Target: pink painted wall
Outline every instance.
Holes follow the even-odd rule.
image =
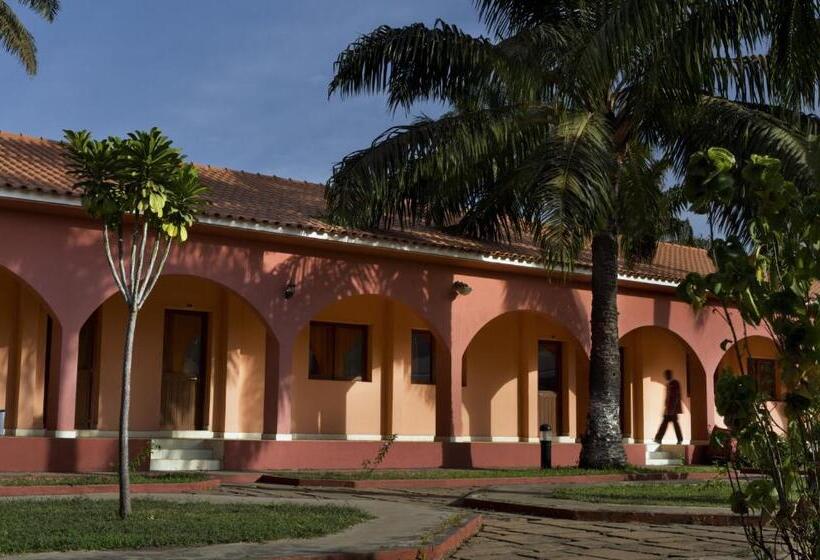
[[[539,341],[555,341],[561,343],[563,417],[560,430],[555,426],[555,435],[579,436],[578,427],[584,423],[587,404],[587,392],[579,393],[579,387],[586,388],[589,365],[585,352],[569,331],[556,321],[540,314],[524,311],[507,313],[493,320],[476,334],[465,353],[464,363],[466,384],[463,388],[462,424],[467,435],[483,437],[532,439],[538,437],[538,400],[537,385]]]
[[[207,371],[204,405],[206,429],[219,432],[262,434],[265,350],[265,328],[255,312],[241,300],[214,283],[191,277],[171,276],[160,280],[140,313],[137,329],[132,376],[131,428],[136,431],[153,431],[175,428],[161,425],[161,400],[164,321],[166,309],[176,309],[205,312],[209,320]],[[123,343],[126,309],[120,295],[114,295],[102,305],[100,312],[101,321],[98,417],[98,430],[112,431],[118,428]]]
[[[13,438],[0,438],[0,472],[96,472],[115,471],[118,463],[118,440],[113,438],[94,438],[66,439],[43,437],[15,437]],[[133,458],[141,456],[149,440],[131,439],[129,443],[129,456]],[[138,470],[147,470],[148,464],[142,464]]]
[[[510,337],[503,325],[512,311],[531,311],[554,322],[541,330],[537,322],[531,325],[533,337],[552,334],[575,341],[575,369],[581,370],[590,345],[589,316],[591,297],[587,280],[549,281],[537,270],[511,269],[448,259],[352,248],[338,244],[272,237],[199,226],[185,245],[174,250],[165,271],[169,276],[145,310],[138,335],[140,382],[135,388],[134,429],[155,429],[158,421],[158,339],[161,335],[161,307],[189,304],[248,324],[252,316],[260,323],[225,340],[225,373],[212,365],[208,418],[211,424],[268,434],[321,433],[379,434],[386,430],[412,435],[435,435],[447,438],[483,433],[516,436],[533,434],[532,363],[506,371],[521,349],[511,351],[512,357],[493,352],[487,332],[497,329],[501,339]],[[42,312],[49,311],[60,328],[60,345],[49,404],[57,429],[73,429],[76,367],[76,334],[92,312],[105,302],[102,316],[122,320],[122,305],[108,299],[116,293],[102,253],[99,227],[79,215],[35,212],[19,207],[0,209],[0,264],[38,295]],[[729,333],[723,321],[708,309],[697,315],[667,288],[636,288],[624,285],[619,295],[621,333],[652,325],[671,330],[694,351],[706,372],[713,372],[724,354],[718,345]],[[372,381],[365,383],[306,380],[306,326],[314,319],[364,321],[375,326],[371,346]],[[446,361],[434,387],[408,387],[403,345],[407,326],[424,324],[436,334],[441,358]],[[111,428],[116,409],[112,380],[116,359],[108,358],[101,406],[101,424]],[[575,434],[584,432],[586,376],[576,371],[575,399]],[[391,352],[393,394],[384,390],[382,375],[385,347]],[[108,356],[115,355],[122,336],[114,328],[104,335]],[[452,298],[451,285],[456,279],[471,285],[473,294]],[[467,385],[462,388],[462,365],[471,343],[480,355],[468,360]],[[227,374],[228,362],[251,373],[236,378]],[[282,287],[292,282],[297,286],[293,299],[281,298]],[[248,312],[236,313],[228,293],[247,306]],[[277,348],[276,356],[263,349],[264,332]],[[218,394],[220,383],[229,392],[223,409]],[[716,421],[711,403],[705,413],[709,426]],[[712,403],[713,384],[706,383],[705,401]],[[236,415],[235,405],[247,402],[249,412]],[[474,381],[470,367],[486,368],[475,375],[483,384]],[[527,408],[522,421],[513,405]],[[464,414],[461,410],[483,408],[487,412]],[[212,282],[196,287],[190,277]],[[386,301],[396,302],[391,316]],[[222,328],[215,319],[211,329]],[[492,402],[505,403],[503,411]],[[369,300],[351,296],[377,296]],[[386,344],[391,332],[394,345]]]
[[[46,379],[45,364],[45,354],[47,331],[47,311],[36,294],[6,271],[0,268],[0,408],[7,411],[5,426],[10,429],[29,430],[44,429],[44,395]]]
[[[689,350],[676,335],[665,329],[654,327],[645,327],[632,332],[623,337],[621,341],[625,359],[624,369],[625,375],[631,382],[632,394],[631,418],[632,422],[632,434],[636,442],[650,441],[654,438],[664,413],[666,390],[665,370],[670,369],[681,388],[682,412],[678,418],[682,431],[684,441],[691,441],[693,420],[692,409],[693,403],[694,385],[703,383],[703,374],[699,372],[691,372],[687,377]],[[669,425],[664,438],[664,443],[676,443],[674,429]]]

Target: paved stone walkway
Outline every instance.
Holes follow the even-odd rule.
[[[453,560],[519,559],[634,560],[676,558],[719,560],[750,557],[742,529],[730,527],[565,521],[509,514],[482,512],[485,522],[483,530],[454,553]],[[465,510],[453,506],[456,500],[467,493],[470,489],[370,490],[293,488],[264,485],[225,485],[212,493],[189,496],[185,499],[246,500],[250,499],[277,500],[287,499],[313,503],[342,502],[360,507],[383,517],[378,524],[368,522],[336,535],[310,541],[310,549],[320,552],[353,546],[353,541],[369,543],[371,549],[378,543],[388,543],[394,546],[410,542],[418,544],[417,531],[415,540],[407,541],[397,533],[407,528],[408,522],[424,524],[433,531],[450,517]],[[50,553],[25,556],[26,560],[107,559],[147,559],[170,558],[181,560],[212,560],[250,558],[267,558],[284,553],[305,552],[305,542],[280,541],[271,545],[244,544],[156,551],[77,553]]]
[[[670,558],[722,560],[732,558],[750,558],[743,530],[737,527],[715,527],[688,525],[654,525],[646,524],[564,521],[510,514],[482,512],[485,521],[484,528],[453,555],[454,560],[480,560],[521,558],[559,560],[572,558],[579,560],[636,560]],[[355,496],[359,498],[380,501],[423,503],[448,508],[459,498],[470,491],[466,489],[359,490],[292,488],[259,485],[255,487],[224,487],[219,492],[249,495],[297,495],[316,498],[320,496]]]
[[[659,525],[596,523],[556,520],[509,515],[491,514],[486,516],[483,530],[459,549],[453,557],[454,560],[474,560],[519,558],[561,560],[567,559],[586,560],[643,560],[669,558],[707,559],[750,558],[742,529],[678,525]]]

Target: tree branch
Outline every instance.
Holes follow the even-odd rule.
[[[140,308],[150,294],[159,278],[169,255],[173,240],[172,238],[168,237],[166,245],[160,262],[152,278],[148,277],[146,279],[148,283],[137,304],[138,308]]]
[[[127,294],[123,282],[118,273],[113,257],[110,245],[110,234],[108,225],[106,224],[103,229],[103,240],[106,257],[111,271],[117,287],[124,297],[127,299]]]
[[[132,225],[130,259],[130,269],[131,289],[133,297],[130,303],[135,304],[136,302],[136,296],[138,289],[138,280],[136,275],[137,265],[137,252],[139,243],[138,240],[140,236],[139,219],[135,213],[134,222]]]
[[[118,241],[117,239],[118,259],[121,281],[124,288],[123,295],[127,303],[131,303],[131,289],[128,284],[128,275],[127,277],[124,261],[124,250],[123,229],[121,221],[118,225],[117,233]]]
[[[142,274],[144,266],[145,254],[147,240],[149,233],[148,220],[144,219],[142,227],[142,231],[140,241],[138,255],[137,268],[135,276],[134,288],[137,295],[135,299],[139,301],[139,295],[145,283],[145,279],[142,278]]]

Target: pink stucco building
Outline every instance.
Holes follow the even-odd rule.
[[[538,424],[554,425],[554,456],[558,464],[576,463],[587,410],[590,296],[588,263],[583,258],[569,278],[549,274],[539,262],[537,250],[525,243],[509,246],[481,243],[425,229],[375,233],[337,229],[324,222],[323,186],[202,165],[201,177],[211,188],[210,203],[188,242],[175,249],[138,322],[130,422],[135,451],[155,440],[152,467],[249,469],[326,467],[355,468],[374,456],[385,437],[396,435],[383,467],[538,465]],[[0,132],[0,409],[5,410],[5,435],[0,438],[0,471],[99,470],[110,468],[115,459],[122,345],[125,309],[105,263],[99,225],[84,215],[57,142]],[[623,357],[622,426],[629,460],[640,465],[658,457],[650,443],[662,415],[665,369],[670,369],[682,386],[684,451],[689,460],[719,420],[714,407],[713,375],[732,359],[719,347],[730,331],[719,316],[709,309],[697,314],[675,297],[675,285],[690,271],[710,271],[711,263],[703,250],[662,243],[654,263],[621,270],[619,302]],[[760,333],[750,330],[746,341],[761,375],[772,376],[773,398],[778,387],[773,344]]]

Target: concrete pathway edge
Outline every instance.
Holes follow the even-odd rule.
[[[586,502],[583,508],[575,507],[570,499],[565,506],[526,504],[468,496],[459,501],[460,506],[470,508],[538,517],[579,521],[596,522],[664,524],[702,525],[713,526],[742,526],[743,522],[741,517],[731,513],[715,512],[657,511],[636,509],[631,511],[608,509],[604,507],[592,510]]]
[[[353,480],[303,478],[271,474],[261,474],[257,483],[305,487],[315,487],[361,489],[395,489],[484,487],[504,485],[559,484],[580,484],[633,481],[711,480],[722,477],[722,473],[696,472],[689,473],[667,472],[650,473],[606,474],[599,475],[591,474],[532,477],[470,478],[416,479],[375,479]]]

